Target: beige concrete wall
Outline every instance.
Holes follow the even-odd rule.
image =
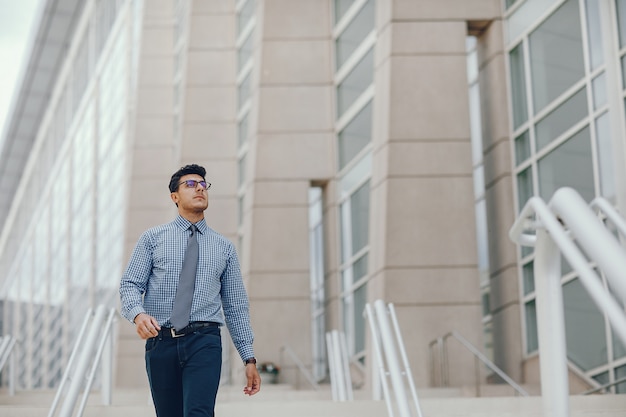
[[[173,91],[173,22],[174,0],[158,0],[144,8],[144,18],[138,79],[137,103],[135,111],[133,129],[130,133],[132,140],[128,145],[130,157],[128,193],[128,206],[125,241],[125,260],[128,259],[141,233],[149,227],[169,221],[177,213],[169,197],[168,185],[172,170],[178,163],[178,146],[173,137],[174,125],[173,106],[174,102]],[[147,387],[144,357],[144,342],[136,335],[134,326],[124,319],[120,319],[118,326],[118,338],[115,381],[118,387]]]
[[[379,298],[395,304],[417,386],[424,387],[430,385],[428,342],[452,330],[458,330],[477,346],[482,346],[482,336],[475,228],[465,43],[468,20],[495,18],[499,12],[498,1],[397,1],[377,2],[376,93],[374,109],[374,167],[372,181],[371,249],[370,266],[372,277],[369,294],[371,300]],[[473,358],[466,352],[458,351],[451,342],[451,385],[474,383]]]
[[[309,278],[308,194],[312,181],[332,179],[334,164],[332,76],[330,70],[330,13],[328,1],[296,2],[289,0],[267,0],[259,4],[257,27],[258,34],[253,82],[253,110],[255,114],[247,157],[246,210],[244,216],[244,274],[249,280],[253,326],[255,331],[255,351],[260,360],[280,363],[280,347],[289,345],[306,365],[311,367],[311,320]],[[296,383],[295,363],[284,356],[281,382]]]

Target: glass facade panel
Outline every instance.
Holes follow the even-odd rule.
[[[559,0],[522,0],[519,8],[512,13],[507,20],[506,29],[507,41],[510,42],[515,40],[519,36],[543,14],[553,4]]]
[[[242,107],[250,97],[251,91],[251,73],[248,74],[241,83],[238,87],[238,109],[241,109]]]
[[[243,6],[238,14],[237,21],[237,34],[240,35],[254,15],[255,10],[255,4],[256,0],[247,0]]]
[[[606,338],[604,316],[597,308],[577,278],[563,285],[563,296],[565,316],[566,339],[568,358],[584,371],[606,364],[608,359],[607,354]]]
[[[343,64],[363,41],[366,36],[375,28],[375,13],[374,0],[368,0],[355,17],[339,36],[336,41],[335,49],[336,53],[336,68],[339,69]]]
[[[338,117],[341,117],[344,113],[365,90],[372,84],[374,71],[373,52],[371,48],[366,54],[338,86],[337,89],[337,105]]]
[[[371,141],[372,119],[372,102],[370,101],[348,124],[338,135],[339,169],[343,168]]]
[[[596,137],[598,161],[598,167],[600,179],[600,191],[602,196],[608,199],[615,198],[615,176],[613,160],[612,143],[610,128],[610,114],[606,112],[596,119]]]
[[[367,182],[356,191],[350,198],[351,216],[352,254],[353,255],[363,248],[368,244],[369,228],[369,201],[370,195],[369,182]]]
[[[252,58],[253,50],[252,41],[254,32],[250,32],[246,39],[238,50],[237,52],[238,62],[238,71],[241,71],[245,64]]]
[[[600,15],[600,8],[598,0],[585,0],[587,21],[588,37],[590,61],[590,71],[595,69],[604,63],[604,57],[602,41],[602,31]]]
[[[339,22],[343,16],[352,5],[355,1],[356,0],[334,0],[334,11],[335,23]]]
[[[527,295],[535,291],[534,272],[534,263],[532,260],[531,262],[524,264],[522,268],[523,282],[524,295]]]
[[[554,110],[547,115],[536,124],[536,134],[537,150],[540,150],[581,120],[588,114],[587,109],[587,97],[586,90],[583,88]]]
[[[524,54],[523,45],[520,44],[509,53],[510,71],[511,95],[513,116],[514,129],[516,129],[528,120],[528,114],[526,88],[526,80],[524,62]]]
[[[593,100],[594,106],[594,110],[596,110],[603,106],[607,104],[608,101],[606,83],[606,74],[607,73],[603,72],[592,80]]]
[[[578,0],[568,0],[540,25],[529,37],[530,60],[535,114],[541,110],[583,77],[585,72],[584,67],[583,50]]]
[[[354,292],[354,349],[355,353],[362,352],[365,350],[366,330],[366,325],[364,315],[363,313],[367,302],[367,285],[365,284],[357,288]]]
[[[528,129],[522,133],[522,134],[515,138],[514,142],[515,144],[515,156],[516,164],[518,165],[525,161],[531,156],[530,136]]]
[[[533,180],[532,169],[529,167],[517,175],[518,197],[518,211],[521,211],[524,206],[529,199],[533,196]]]
[[[626,0],[616,0],[615,5],[616,3],[617,18],[618,22],[619,40],[619,44],[620,48],[624,48],[626,45]]]
[[[547,202],[558,188],[568,186],[577,190],[586,201],[590,201],[595,197],[594,188],[592,160],[589,128],[586,127],[552,151],[538,162],[539,180],[539,194]]]
[[[616,368],[615,369],[615,381],[620,380],[624,378],[626,378],[626,366],[621,366]],[[621,382],[615,386],[615,392],[618,394],[622,394],[626,393],[626,381],[622,382]]]
[[[525,311],[526,333],[527,353],[531,353],[538,350],[538,336],[537,319],[536,304],[534,299],[525,304]]]

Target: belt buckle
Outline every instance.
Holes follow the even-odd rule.
[[[177,334],[175,329],[174,328],[170,328],[171,336],[172,338],[176,338],[181,337],[186,335],[184,333],[180,334]]]

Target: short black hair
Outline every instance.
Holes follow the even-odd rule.
[[[190,164],[182,167],[172,175],[170,180],[169,187],[170,192],[173,193],[177,191],[179,187],[180,180],[183,176],[191,174],[197,174],[201,176],[205,180],[206,171],[204,167],[196,164]]]

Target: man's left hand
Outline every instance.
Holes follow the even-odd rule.
[[[247,384],[243,390],[244,394],[251,396],[259,392],[261,384],[261,379],[255,364],[250,363],[245,366],[245,372],[247,380]]]

